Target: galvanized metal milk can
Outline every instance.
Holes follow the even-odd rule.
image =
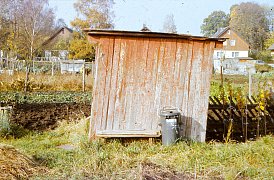
[[[161,124],[160,122],[161,128],[162,140],[162,144],[167,146],[175,143],[179,137],[179,134],[180,130],[179,126],[181,115],[180,111],[176,108],[163,108],[160,112],[160,118]]]

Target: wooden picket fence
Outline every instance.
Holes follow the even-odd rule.
[[[243,108],[238,108],[237,102],[235,98],[229,98],[229,102],[223,102],[220,98],[216,97],[209,97],[209,105],[207,127],[207,140],[214,140],[227,141],[229,140],[244,141],[256,139],[257,137],[264,136],[268,134],[274,134],[274,105],[269,102],[269,104],[263,112],[258,105],[258,101],[252,96],[251,98],[247,97],[246,102]]]

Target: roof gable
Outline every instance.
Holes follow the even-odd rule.
[[[226,28],[222,28],[218,29],[218,31],[212,36],[215,38],[226,38],[230,39],[231,36],[231,34],[234,34],[234,39],[236,34],[236,38],[241,40],[244,45],[245,43],[245,46],[249,48],[250,46],[248,42],[246,41],[245,40],[245,39],[241,37],[241,35],[229,27],[224,27]],[[229,35],[228,34],[229,29],[231,32],[230,31]],[[227,35],[229,36],[228,38]]]
[[[66,29],[68,32],[73,33],[73,30],[67,27],[63,27],[61,28],[55,33],[47,40],[41,45],[44,46],[48,44],[54,39],[63,31]]]
[[[226,32],[231,28],[227,27],[224,27],[226,28],[219,28],[215,34],[213,35],[212,36],[212,37],[217,38],[224,34]]]

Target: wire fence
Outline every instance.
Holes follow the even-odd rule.
[[[29,72],[36,73],[50,74],[53,75],[57,73],[80,73],[84,70],[82,69],[84,68],[89,70],[85,72],[93,73],[93,62],[86,62],[83,60],[68,60],[50,59],[40,58],[29,61],[25,60],[21,60],[11,59],[2,58],[1,60],[0,58],[0,73],[7,73],[11,76],[15,71],[18,72],[25,72],[28,70]]]

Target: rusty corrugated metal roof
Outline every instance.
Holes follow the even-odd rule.
[[[202,40],[221,41],[222,42],[226,40],[226,38],[217,38],[198,36],[194,36],[186,34],[165,33],[159,32],[150,32],[134,31],[130,31],[112,30],[101,30],[87,29],[82,30],[88,34],[88,35],[97,36],[95,35],[114,36],[122,36],[127,37],[125,36],[132,37],[139,37],[158,38],[168,38],[185,39],[198,40]]]

